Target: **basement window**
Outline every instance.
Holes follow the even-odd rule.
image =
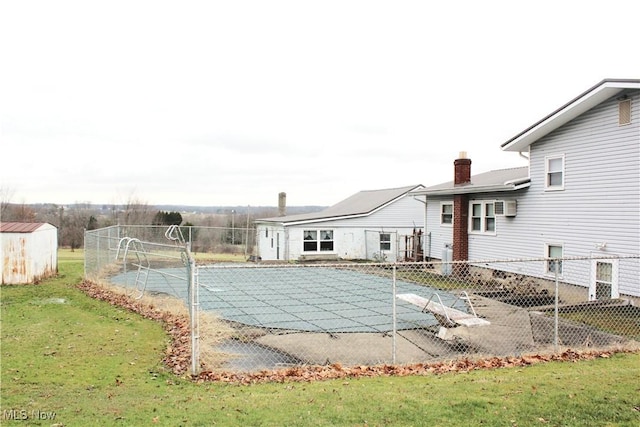
[[[546,268],[546,273],[553,275],[556,273],[556,266],[557,268],[557,272],[560,276],[562,273],[562,262],[561,258],[563,257],[563,246],[560,244],[546,244],[546,252],[545,256],[548,258],[555,258],[547,261]]]

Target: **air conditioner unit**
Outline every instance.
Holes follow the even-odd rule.
[[[517,205],[515,199],[510,201],[494,201],[494,212],[495,216],[516,217]]]

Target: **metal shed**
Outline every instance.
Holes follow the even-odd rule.
[[[41,279],[57,274],[57,228],[49,223],[36,223],[2,222],[0,226],[0,235],[2,264],[0,265],[2,276],[2,284],[21,284],[34,283]]]

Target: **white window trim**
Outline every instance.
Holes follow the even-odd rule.
[[[551,155],[545,156],[545,164],[544,187],[545,191],[560,191],[564,190],[566,179],[565,154],[559,154],[555,155]],[[555,160],[560,158],[562,161],[562,185],[550,185],[548,179],[550,171],[549,170],[549,164],[551,160]]]
[[[441,202],[440,204],[439,219],[440,225],[444,227],[453,227],[454,217],[454,206],[453,202]],[[452,210],[451,216],[452,220],[450,224],[442,222],[443,212],[443,206],[444,206],[447,205],[451,206]]]
[[[591,301],[596,300],[596,295],[597,263],[608,263],[612,264],[612,269],[611,298],[619,298],[619,282],[618,278],[619,274],[619,259],[593,259],[591,263],[590,279],[589,286],[589,300]]]
[[[549,259],[549,247],[553,246],[562,247],[562,254],[561,258],[564,258],[565,252],[565,246],[563,242],[547,242],[544,246],[544,257]],[[545,261],[544,266],[544,273],[546,276],[555,277],[555,271],[549,271],[549,263]],[[559,274],[559,278],[563,278],[564,269],[564,265],[563,265]]]
[[[496,236],[497,232],[497,222],[495,212],[495,205],[494,208],[494,214],[492,218],[494,219],[494,231],[486,231],[486,205],[495,203],[495,200],[470,200],[469,203],[469,211],[468,216],[469,220],[468,225],[468,234]],[[481,204],[481,219],[480,230],[473,230],[473,204]]]
[[[392,233],[388,232],[384,232],[379,233],[379,248],[380,252],[391,252],[392,250]],[[382,249],[382,242],[390,244],[389,245],[389,249]],[[389,236],[389,240],[382,240],[382,235],[385,234]]]
[[[313,229],[315,228],[307,228],[302,230],[302,253],[320,253],[327,254],[336,253],[335,244],[335,230],[331,228]],[[316,243],[316,250],[310,251],[304,249],[305,242],[304,235],[306,231],[316,231],[316,240],[314,240]],[[333,250],[321,250],[321,243],[323,242],[331,241],[333,244]],[[332,239],[330,240],[323,240],[321,233],[323,231],[332,231]]]

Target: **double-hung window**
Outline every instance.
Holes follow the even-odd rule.
[[[546,190],[564,190],[565,174],[565,162],[564,155],[558,155],[556,156],[547,156],[545,159],[546,178],[545,187]]]
[[[447,225],[449,226],[453,224],[453,204],[451,203],[442,203],[441,205],[440,222],[441,225]]]
[[[333,230],[303,230],[303,251],[306,252],[329,251],[333,251],[334,247]]]
[[[495,208],[494,201],[474,201],[470,203],[470,220],[469,231],[473,233],[480,233],[495,234],[496,229]]]
[[[334,247],[333,232],[333,230],[320,230],[320,238],[321,236],[320,245],[320,251],[333,251]]]
[[[317,231],[315,230],[305,230],[303,233],[303,250],[306,252],[313,251],[317,251],[318,244]]]
[[[391,249],[391,234],[389,233],[380,233],[380,251],[390,251]]]

